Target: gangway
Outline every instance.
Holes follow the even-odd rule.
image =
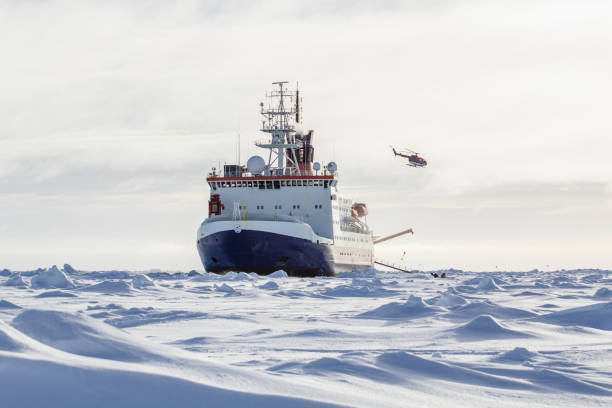
[[[399,265],[386,261],[378,259],[375,259],[374,262],[375,264],[383,266],[399,271],[407,273],[412,273],[412,271],[407,270],[405,266]]]

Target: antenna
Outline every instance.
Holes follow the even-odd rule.
[[[267,166],[271,174],[284,174],[286,169],[291,173],[302,174],[301,161],[298,161],[299,149],[304,147],[304,141],[296,139],[296,132],[295,125],[301,121],[301,115],[297,91],[291,91],[285,87],[288,81],[272,82],[278,87],[267,95],[268,105],[260,104],[261,112],[263,118],[261,131],[270,134],[270,140],[256,142],[256,146],[269,149],[270,153]]]

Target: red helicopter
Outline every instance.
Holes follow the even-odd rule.
[[[405,149],[399,152],[397,151],[391,146],[395,156],[399,156],[408,159],[408,163],[405,164],[412,167],[423,167],[427,165],[427,161],[418,155],[418,153],[411,150]]]

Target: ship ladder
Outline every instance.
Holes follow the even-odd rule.
[[[412,271],[408,270],[405,266],[401,265],[394,264],[394,263],[378,259],[375,259],[374,262],[375,264],[383,266],[399,271],[407,273],[412,273]]]

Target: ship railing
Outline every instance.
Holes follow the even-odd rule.
[[[209,223],[221,221],[278,221],[285,222],[298,223],[303,224],[304,222],[296,217],[277,214],[267,214],[249,213],[248,208],[244,214],[244,218],[240,217],[238,220],[233,217],[234,214],[225,214],[213,216],[205,219],[203,223]]]
[[[320,171],[316,172],[311,170],[302,170],[298,173],[297,169],[293,167],[287,167],[280,169],[269,169],[269,173],[264,176],[286,177],[293,176],[327,176],[332,174],[324,171]],[[263,175],[255,175],[248,172],[244,172],[232,177],[252,178],[255,179]],[[207,173],[207,178],[222,178],[227,176],[217,173]],[[333,175],[338,176],[338,172],[334,172]]]

